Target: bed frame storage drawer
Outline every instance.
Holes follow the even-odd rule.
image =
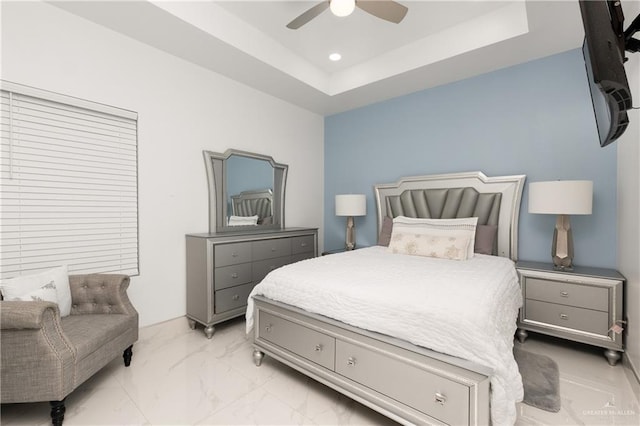
[[[214,288],[218,290],[243,284],[248,283],[252,281],[252,267],[251,263],[245,263],[243,264],[233,265],[215,268],[215,275]]]
[[[259,325],[258,338],[263,339],[279,346],[291,352],[333,371],[334,368],[335,340],[334,338],[301,325],[273,315],[263,311],[259,311],[258,323]]]
[[[608,291],[606,288],[596,287],[580,284],[576,284],[559,281],[531,278],[528,278],[526,284],[526,298],[531,299],[595,310],[607,312],[608,308]]]
[[[244,316],[246,312],[247,297],[253,287],[258,283],[272,270],[304,258],[317,256],[317,228],[291,228],[287,229],[260,230],[252,231],[245,229],[227,233],[187,234],[186,239],[186,260],[187,316],[189,325],[193,330],[199,322],[204,326],[204,332],[207,338],[212,338],[215,330],[215,324],[240,316]]]
[[[356,328],[332,319],[305,311],[299,308],[259,296],[254,296],[253,358],[256,365],[260,365],[265,353],[290,366],[403,424],[464,425],[490,425],[489,401],[491,369],[454,357],[435,352],[383,335]],[[319,353],[327,357],[325,362],[316,361]]]
[[[245,306],[247,303],[247,299],[254,286],[253,282],[242,285],[228,288],[221,290],[215,292],[215,308],[217,312],[224,312]]]
[[[379,352],[375,352],[366,348],[338,340],[336,346],[336,372],[357,382],[374,389],[390,397],[414,408],[445,423],[453,425],[469,424],[469,388],[462,384],[456,383],[418,367],[398,360]],[[386,366],[382,370],[379,366]]]
[[[551,324],[556,326],[579,330],[603,336],[607,335],[609,327],[608,320],[608,314],[605,312],[550,303],[533,300],[526,300],[525,305],[526,319]]]

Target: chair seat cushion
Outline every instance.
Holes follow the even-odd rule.
[[[122,314],[93,314],[89,315],[71,315],[62,319],[62,325],[64,332],[76,349],[77,353],[77,360],[81,360],[103,347],[108,342],[115,339],[132,328],[137,328],[136,317]]]

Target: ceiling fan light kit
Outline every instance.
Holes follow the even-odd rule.
[[[343,17],[351,14],[356,7],[376,17],[396,24],[402,21],[408,11],[407,7],[392,0],[325,0],[309,9],[287,24],[287,28],[293,29],[297,29],[304,25],[329,8],[334,15]]]
[[[344,17],[348,16],[353,12],[355,8],[356,2],[355,0],[330,0],[330,9],[332,13],[336,16],[340,17]]]

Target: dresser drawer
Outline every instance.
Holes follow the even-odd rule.
[[[607,312],[609,308],[609,297],[607,288],[551,280],[532,278],[527,277],[525,280],[525,298],[548,302]]]
[[[263,311],[259,311],[259,321],[258,338],[266,340],[306,359],[322,366],[330,370],[334,370],[335,339],[332,337]]]
[[[315,250],[315,244],[313,235],[308,235],[304,236],[295,237],[291,238],[291,246],[292,254],[297,254],[311,252],[312,254]]]
[[[606,336],[610,327],[608,314],[605,312],[550,303],[527,299],[525,302],[525,319],[587,332],[597,334],[602,336]]]
[[[291,238],[276,238],[278,239],[273,239],[257,241],[253,243],[253,250],[252,252],[254,260],[258,260],[267,259],[291,255]]]
[[[218,290],[242,284],[248,283],[252,281],[252,267],[251,263],[239,264],[215,268],[214,279],[214,288]]]
[[[465,385],[456,383],[420,368],[363,347],[337,340],[336,345],[336,362],[335,371],[348,378],[406,404],[445,423],[453,425],[469,424],[469,388]],[[384,365],[384,369],[379,368]]]
[[[252,278],[254,283],[257,284],[262,281],[267,274],[273,270],[285,265],[291,263],[291,256],[287,256],[259,261],[253,263],[253,267]]]
[[[242,263],[251,262],[252,258],[252,242],[242,242],[240,243],[233,243],[216,245],[214,250],[215,254],[214,255],[215,267],[225,266]]]
[[[302,260],[309,259],[314,257],[314,252],[304,252],[306,253],[301,253],[293,254],[291,257],[291,263],[294,263]]]
[[[238,286],[232,287],[217,291],[215,291],[215,309],[216,313],[224,312],[230,310],[246,306],[249,295],[254,286],[253,283],[249,283]]]

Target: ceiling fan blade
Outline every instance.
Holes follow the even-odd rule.
[[[326,0],[309,9],[287,24],[287,28],[293,29],[297,29],[310,21],[328,8],[329,8],[329,0]]]
[[[381,19],[394,23],[398,23],[402,21],[409,9],[403,5],[392,0],[356,0],[356,6],[365,11]]]

